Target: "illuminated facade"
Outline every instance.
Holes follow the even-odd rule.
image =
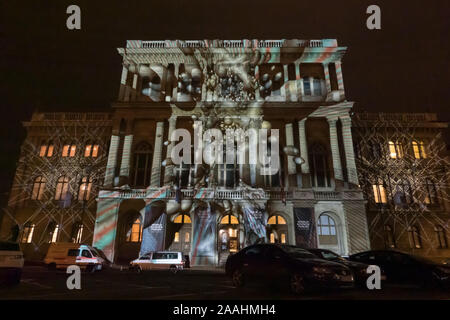
[[[46,245],[52,241],[81,241],[91,243],[102,249],[109,258],[117,262],[127,262],[142,252],[167,249],[181,251],[190,256],[192,265],[222,265],[229,254],[255,242],[274,242],[330,249],[345,255],[370,249],[370,241],[365,199],[358,174],[353,145],[351,111],[353,103],[346,100],[341,65],[346,48],[338,46],[337,40],[267,40],[127,41],[127,47],[117,49],[124,60],[118,99],[111,113],[61,114],[35,114],[31,122],[27,123],[28,135],[20,159],[37,159],[36,165],[47,174],[37,174],[32,161],[23,160],[17,170],[13,188],[19,196],[12,194],[1,229],[3,238],[15,233],[27,249],[28,255],[42,256]],[[193,138],[199,125],[206,129],[216,129],[225,135],[226,129],[277,129],[280,137],[271,136],[268,141],[277,139],[280,170],[270,175],[262,163],[240,163],[235,159],[225,164],[185,163],[175,165],[170,153],[177,144],[169,139],[177,129],[184,129]],[[59,133],[63,123],[65,127],[78,128],[74,142]],[[248,141],[244,138],[245,160],[249,159]],[[47,167],[38,166],[44,160],[58,162]],[[67,171],[71,153],[77,159]],[[90,206],[82,197],[90,193]],[[47,156],[50,143],[53,147],[51,156]],[[37,212],[46,212],[44,221]],[[204,139],[205,148],[212,140]],[[80,224],[84,235],[79,236]],[[95,148],[97,156],[91,157]]]

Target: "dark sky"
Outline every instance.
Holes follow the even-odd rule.
[[[343,64],[344,81],[348,99],[356,101],[358,110],[399,112],[412,111],[438,112],[442,120],[449,120],[448,87],[450,82],[449,49],[450,1],[436,0],[405,1],[327,0],[227,1],[223,0],[193,1],[92,1],[64,0],[37,1],[2,1],[0,6],[0,51],[2,110],[0,133],[0,192],[5,193],[9,188],[21,142],[24,136],[20,121],[29,119],[34,109],[62,111],[68,110],[81,111],[107,109],[117,96],[122,62],[115,47],[123,47],[127,39],[155,40],[162,39],[250,39],[254,38],[265,39],[294,38],[305,39],[337,38],[340,44],[349,48]],[[69,32],[66,27],[66,7],[71,4],[80,5],[82,13],[82,30]],[[382,31],[371,31],[366,28],[366,7],[371,4],[378,4],[382,10]]]

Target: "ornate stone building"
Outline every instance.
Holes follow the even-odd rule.
[[[193,265],[223,264],[229,254],[255,242],[275,242],[330,249],[345,255],[367,250],[370,246],[364,191],[368,189],[358,176],[352,137],[352,102],[346,101],[341,63],[347,48],[338,46],[336,39],[298,40],[278,40],[127,41],[127,47],[117,49],[124,60],[119,93],[110,113],[48,114],[37,113],[25,124],[28,130],[9,203],[1,229],[2,237],[18,238],[28,256],[42,257],[50,241],[74,241],[92,243],[115,262],[127,262],[142,252],[167,249],[181,251],[190,256]],[[259,138],[265,134],[260,129],[266,129],[270,134],[258,147],[266,143],[271,153],[269,166],[259,157],[255,163],[248,160],[255,154],[250,135],[224,142],[216,135],[226,136],[227,130],[250,132],[256,131]],[[212,147],[219,148],[226,161],[199,162],[195,137],[205,149]],[[179,133],[188,133],[190,150],[178,148]],[[182,163],[175,162],[173,150],[184,159]],[[279,170],[269,170],[274,162]],[[208,130],[216,134],[213,138],[207,135]],[[83,198],[90,193],[89,201]]]

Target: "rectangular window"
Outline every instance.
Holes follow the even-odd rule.
[[[46,154],[47,149],[47,145],[41,145],[39,155],[40,157],[44,157]]]
[[[179,238],[179,232],[175,232],[174,241],[176,243],[178,243],[180,241]]]
[[[303,78],[303,82],[304,94],[306,96],[311,96],[311,83],[309,78]]]
[[[31,243],[34,231],[34,224],[30,225],[26,225],[23,230],[21,241],[21,243]]]

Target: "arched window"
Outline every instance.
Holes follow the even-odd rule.
[[[427,158],[427,155],[424,142],[422,141],[413,141],[412,144],[414,155],[415,158],[418,159],[423,159]]]
[[[126,241],[129,242],[141,242],[142,236],[142,225],[141,220],[142,219],[138,218],[137,219],[133,221],[127,233],[126,237]]]
[[[42,177],[43,176],[39,176],[35,178],[33,185],[33,187],[31,199],[34,200],[41,200],[45,189],[46,182],[46,178]]]
[[[83,177],[80,183],[78,195],[78,200],[80,201],[89,200],[92,186],[92,177]]]
[[[69,183],[69,178],[66,176],[61,176],[58,180],[57,182],[55,196],[55,200],[63,200],[68,191]]]
[[[133,186],[138,187],[147,187],[150,183],[151,170],[152,158],[152,150],[150,145],[145,142],[140,142],[134,150],[134,155],[133,166],[131,174],[131,182]]]
[[[386,246],[390,248],[394,248],[396,247],[394,234],[392,229],[390,225],[385,225],[384,228],[386,236]]]
[[[32,241],[33,234],[34,232],[35,224],[30,223],[32,222],[27,222],[24,226],[22,233],[21,240],[20,242],[23,243],[31,243]]]
[[[433,229],[435,230],[438,243],[438,248],[443,249],[447,249],[448,247],[448,246],[445,229],[442,226],[438,225]]]
[[[285,225],[286,223],[286,221],[282,216],[278,215],[272,215],[268,220],[267,224],[272,225],[276,225],[280,224],[281,225]]]
[[[188,215],[181,214],[177,216],[176,216],[173,222],[177,224],[190,223],[191,223],[191,219]]]
[[[328,162],[326,149],[322,145],[316,144],[310,149],[310,157],[311,175],[312,183],[313,187],[330,187],[330,182],[328,168]]]
[[[73,143],[70,143],[63,145],[62,152],[62,157],[74,157],[76,153],[76,145]]]
[[[420,231],[418,227],[417,226],[413,226],[408,228],[408,232],[410,236],[410,240],[411,246],[412,248],[416,248],[418,249],[422,248],[421,237]]]
[[[337,245],[338,243],[337,233],[337,229],[335,221],[332,217],[326,214],[322,214],[319,218],[317,225],[317,233],[319,237],[319,243],[322,245]]]
[[[390,157],[393,159],[398,159],[403,158],[403,146],[401,142],[395,141],[389,141],[389,147]]]
[[[221,219],[220,224],[230,224],[234,225],[239,224],[239,223],[238,219],[234,216],[230,214],[229,214],[227,215],[226,215]]]

